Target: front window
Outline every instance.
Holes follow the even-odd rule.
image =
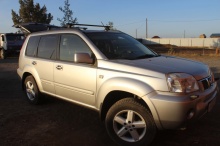
[[[142,44],[130,36],[126,34],[122,33],[101,32],[100,32],[89,32],[91,33],[86,33],[86,34],[92,41],[103,54],[109,59],[130,59],[128,60],[147,58],[154,57],[158,56],[158,55],[150,50]]]
[[[92,53],[90,49],[87,45],[79,36],[70,34],[63,34],[61,37],[60,47],[60,51],[59,56],[60,60],[64,61],[68,61],[73,62],[74,60],[74,54],[79,53],[85,53],[89,55],[91,58],[92,54]]]

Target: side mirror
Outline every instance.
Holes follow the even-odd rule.
[[[74,56],[74,62],[78,63],[82,63],[93,64],[94,60],[92,59],[88,53],[75,53]]]

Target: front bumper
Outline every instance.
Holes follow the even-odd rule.
[[[149,106],[150,109],[153,116],[158,129],[175,129],[180,128],[186,126],[186,124],[196,120],[198,119],[208,112],[212,109],[216,102],[216,98],[218,91],[217,83],[215,82],[208,90],[192,93],[188,95],[183,95],[174,93],[166,92],[158,92],[156,91],[151,93],[143,98],[146,102],[147,100],[144,99],[149,98],[148,102],[150,101],[151,106]],[[197,98],[192,100],[191,96],[197,96]]]

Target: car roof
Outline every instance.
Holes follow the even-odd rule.
[[[89,33],[94,32],[112,32],[114,31],[110,30],[110,26],[99,25],[83,24],[67,24],[66,27],[57,26],[48,24],[38,23],[24,23],[20,24],[14,25],[14,27],[21,29],[22,32],[26,34],[28,34],[36,32],[40,32],[50,30],[66,30],[70,31],[71,30],[75,30],[77,29],[83,32]],[[105,29],[103,30],[99,30],[101,29],[95,30],[87,30],[86,26],[87,27],[94,27],[98,28],[97,27],[101,28],[101,27]],[[80,27],[75,27],[78,26]],[[114,32],[116,32],[115,30]],[[117,32],[119,32],[118,30]]]

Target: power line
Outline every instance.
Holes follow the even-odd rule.
[[[117,25],[116,27],[121,26],[123,26],[135,24],[139,23],[137,24],[142,23],[146,21],[135,21],[137,22],[133,22],[124,24]]]
[[[211,19],[197,20],[158,20],[148,19],[147,21],[154,22],[175,22],[173,23],[177,22],[175,23],[184,22],[204,22],[207,21],[205,22],[212,21],[220,21],[220,19]],[[117,25],[115,26],[117,27],[121,26],[125,26],[134,24],[145,23],[146,21],[146,20],[141,20],[143,21],[137,21],[129,23]],[[140,27],[137,28],[139,28],[143,26],[142,24]]]
[[[209,21],[219,21],[220,19],[209,19],[205,20],[148,20],[151,21],[164,22],[196,22]]]

